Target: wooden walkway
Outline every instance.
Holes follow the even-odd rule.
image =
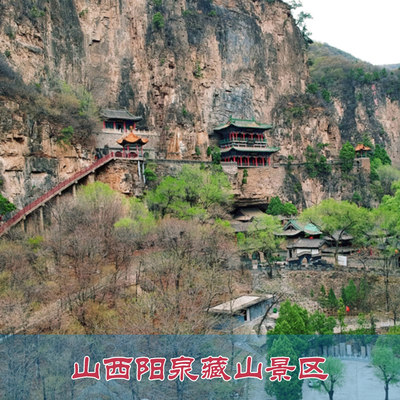
[[[130,158],[128,154],[122,152],[116,153],[112,152],[107,155],[99,159],[89,166],[77,172],[67,179],[48,191],[37,199],[20,210],[12,217],[1,225],[0,226],[0,236],[9,230],[9,229],[17,224],[27,216],[45,204],[50,200],[93,172],[115,159],[123,159],[137,161],[143,160],[143,157],[138,156]]]

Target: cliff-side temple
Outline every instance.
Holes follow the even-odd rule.
[[[143,157],[143,146],[148,143],[148,139],[137,136],[132,130],[128,135],[124,136],[117,141],[118,144],[123,147],[123,152],[117,151],[115,156],[124,156],[125,154],[129,157],[134,158],[139,156]]]
[[[115,133],[128,132],[131,128],[136,130],[136,122],[140,121],[143,118],[140,116],[136,116],[130,113],[126,109],[118,110],[104,109],[101,114],[101,118],[103,122],[103,133]]]
[[[228,122],[214,128],[214,134],[219,139],[218,143],[221,153],[221,161],[226,162],[233,162],[237,163],[238,167],[261,167],[270,165],[271,161],[271,155],[279,150],[279,147],[268,147],[265,132],[272,129],[272,125],[259,123],[254,120],[237,119],[230,117]]]
[[[152,159],[156,158],[156,150],[158,146],[159,136],[159,132],[144,130],[138,131],[136,125],[138,121],[142,120],[142,116],[135,116],[125,109],[105,109],[101,111],[102,129],[95,139],[96,151],[97,158],[99,158],[113,151],[116,156],[127,156],[134,157],[134,153],[138,156],[144,156],[142,146],[147,143],[145,150],[148,157]]]

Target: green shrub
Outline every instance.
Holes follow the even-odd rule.
[[[45,16],[45,12],[44,10],[40,10],[35,6],[34,5],[31,9],[30,14],[31,18],[35,19],[41,17]]]
[[[288,202],[287,202],[283,204],[283,207],[282,214],[286,216],[293,216],[297,215],[298,211],[296,207],[292,203]]]
[[[78,15],[80,19],[81,18],[83,17],[88,13],[88,9],[82,9],[84,10],[80,11]]]
[[[319,88],[318,84],[314,83],[312,83],[308,85],[306,91],[307,93],[316,94],[318,93],[319,89]]]
[[[338,304],[338,301],[334,292],[332,288],[330,288],[327,299],[327,303],[328,307],[332,308],[333,309],[337,308]]]
[[[210,17],[214,17],[218,15],[217,14],[215,10],[211,10],[208,14]]]
[[[298,211],[296,207],[291,203],[290,202],[284,203],[282,202],[278,196],[271,198],[270,202],[267,209],[266,213],[270,215],[283,215],[288,216],[297,215]]]
[[[323,99],[328,103],[329,103],[333,100],[331,98],[331,94],[327,89],[323,88],[325,89],[322,89],[321,94]]]
[[[294,118],[302,118],[306,110],[307,109],[303,106],[295,106],[289,108],[288,111]]]
[[[182,10],[182,16],[187,17],[195,15],[197,13],[193,10],[189,9],[184,9],[186,10]]]
[[[380,159],[382,163],[382,165],[391,165],[391,160],[386,151],[385,148],[381,147],[380,145],[376,145],[372,157],[374,159]]]
[[[59,141],[61,141],[67,144],[71,144],[71,140],[73,136],[74,132],[74,128],[71,126],[67,126],[69,127],[63,128],[61,130],[61,135],[56,139]]]
[[[146,179],[147,182],[153,182],[157,180],[157,176],[155,172],[151,166],[146,166],[146,167],[144,171],[144,175]]]
[[[353,146],[348,142],[346,142],[343,146],[340,152],[339,157],[340,158],[342,171],[346,173],[350,172],[352,170],[355,157],[355,150]]]
[[[196,62],[195,69],[193,70],[193,74],[195,77],[196,78],[201,78],[203,77],[202,70],[200,64],[200,62]]]
[[[306,162],[305,167],[309,177],[314,178],[317,176],[317,155],[316,151],[313,147],[309,145],[306,149],[305,154]]]
[[[216,172],[213,170],[190,166],[184,166],[177,177],[168,176],[162,179],[158,186],[146,195],[146,200],[150,210],[155,212],[159,216],[163,218],[165,215],[170,214],[182,219],[191,219],[195,217],[202,219],[206,217],[209,210],[211,213],[216,204],[222,207],[229,207],[233,197],[230,192],[231,187],[225,174],[221,172]]]
[[[39,235],[40,236],[35,236],[28,239],[27,242],[33,251],[35,251],[39,250],[44,240],[44,237]]]
[[[211,156],[212,162],[215,165],[219,165],[221,162],[221,152],[219,147],[215,146],[212,146],[207,148],[207,156]]]
[[[15,31],[13,29],[10,25],[6,25],[4,29],[5,34],[9,37],[10,41],[11,40],[15,39],[16,35],[15,36]]]
[[[15,210],[16,208],[14,204],[13,204],[0,194],[0,216],[7,214]]]
[[[332,169],[331,165],[328,164],[325,156],[321,155],[319,161],[316,166],[318,176],[323,176],[327,175],[331,173]]]
[[[164,28],[165,24],[163,15],[159,12],[158,12],[154,14],[153,19],[153,26],[158,30],[162,30],[160,29]]]
[[[354,192],[351,200],[352,202],[358,205],[360,205],[362,201],[362,197],[361,196],[358,192]]]

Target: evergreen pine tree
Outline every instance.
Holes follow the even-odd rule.
[[[330,288],[328,296],[328,298],[327,302],[329,307],[332,308],[336,308],[338,305],[338,301],[334,292],[332,288]]]

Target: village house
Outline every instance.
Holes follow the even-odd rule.
[[[288,245],[287,246],[288,257],[287,260],[290,265],[300,265],[306,263],[314,262],[321,259],[322,253],[322,249],[325,243],[325,239],[298,239],[298,240]]]
[[[334,253],[337,241],[339,246],[339,254],[347,254],[351,253],[355,250],[352,245],[353,245],[353,236],[345,232],[336,231],[330,236],[325,234],[324,238],[326,245],[324,249],[324,253]]]
[[[220,329],[225,329],[230,328],[234,329],[247,324],[248,325],[253,326],[261,322],[262,317],[265,315],[268,307],[272,305],[275,300],[273,295],[265,295],[261,296],[251,295],[246,295],[218,305],[214,307],[210,308],[209,312],[213,314],[225,317],[222,322],[218,327]],[[277,317],[277,313],[272,312],[268,321]]]

